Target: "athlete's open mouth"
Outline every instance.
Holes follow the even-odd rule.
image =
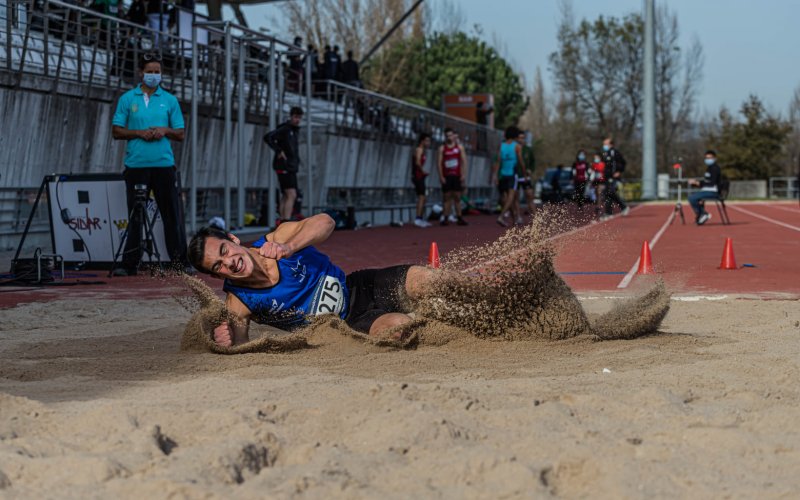
[[[233,270],[234,273],[237,273],[241,271],[243,267],[243,258],[240,257],[238,261],[236,263]]]

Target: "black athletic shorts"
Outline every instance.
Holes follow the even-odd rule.
[[[285,190],[289,189],[293,189],[297,190],[298,183],[297,182],[297,175],[295,172],[281,171],[276,171],[281,192],[285,192]]]
[[[517,177],[517,189],[527,190],[528,189],[532,188],[532,186],[531,181],[524,177]]]
[[[499,191],[502,193],[516,189],[516,176],[512,175],[510,176],[500,176],[498,184]]]
[[[463,191],[461,180],[460,176],[445,176],[445,181],[442,185],[442,192],[458,192]]]
[[[354,272],[346,276],[346,284],[349,291],[349,312],[345,321],[352,328],[357,331],[368,334],[371,326],[378,317],[388,313],[407,312],[407,296],[405,290],[406,275],[411,265],[400,265],[381,269],[367,269]]]
[[[419,179],[415,178],[412,178],[412,182],[414,186],[416,195],[419,196],[424,196],[426,193],[425,177]]]

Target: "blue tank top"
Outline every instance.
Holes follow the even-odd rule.
[[[507,143],[503,142],[500,148],[500,170],[499,175],[503,177],[515,175],[518,160],[516,152],[516,142]]]
[[[306,316],[334,314],[345,320],[349,310],[349,292],[346,287],[345,274],[342,270],[331,262],[328,256],[309,246],[295,253],[290,257],[278,260],[279,280],[277,284],[267,288],[252,288],[234,285],[226,278],[223,290],[236,296],[251,312],[253,321],[286,330],[290,330],[306,324]],[[253,244],[254,249],[261,247],[266,241],[263,237]]]

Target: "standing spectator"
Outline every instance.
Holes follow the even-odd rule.
[[[295,201],[297,197],[297,174],[300,163],[298,139],[301,121],[304,113],[300,107],[292,107],[290,111],[290,118],[275,129],[264,136],[264,140],[275,152],[273,167],[277,175],[281,192],[281,199],[279,203],[279,212],[280,222],[291,220]]]
[[[507,211],[511,211],[512,221],[518,223],[522,222],[518,209],[518,204],[515,203],[517,195],[517,177],[518,169],[523,165],[522,152],[522,146],[516,141],[520,131],[514,126],[505,129],[505,141],[501,143],[496,161],[493,165],[492,172],[493,181],[497,184],[501,193],[501,207],[500,214],[497,219],[497,223],[505,228],[509,226],[504,218]]]
[[[590,176],[591,181],[595,194],[595,214],[598,215],[603,212],[604,197],[606,180],[605,173],[605,165],[600,154],[596,153],[594,156]]]
[[[431,144],[431,136],[426,133],[421,133],[419,137],[417,146],[414,151],[412,158],[412,180],[417,198],[416,207],[416,217],[414,222],[415,226],[425,228],[432,225],[424,219],[424,215],[426,196],[426,188],[425,184],[426,178],[429,174],[424,168],[427,160],[426,153]]]
[[[532,180],[535,168],[535,157],[532,145],[532,136],[529,132],[520,131],[516,141],[522,146],[522,157],[523,161],[521,170],[525,174],[519,179],[518,188],[524,192],[527,206],[527,214],[531,215],[535,208],[535,195]]]
[[[342,63],[340,51],[340,47],[338,45],[334,45],[333,52],[333,57],[332,59],[333,67],[331,70],[331,79],[338,81],[342,81],[343,78],[342,73]]]
[[[322,78],[326,80],[333,78],[331,71],[333,64],[334,53],[330,45],[325,45],[323,55]]]
[[[133,0],[125,16],[125,18],[131,22],[142,26],[146,26],[148,21],[148,13],[147,15],[148,4],[146,0]]]
[[[461,195],[464,188],[467,170],[467,163],[465,150],[458,140],[458,135],[452,128],[445,128],[445,143],[439,148],[437,166],[442,189],[444,210],[440,220],[441,226],[447,226],[449,222],[455,222],[463,227],[467,225],[462,216],[461,201]],[[451,212],[454,204],[456,215],[454,218]]]
[[[574,185],[574,200],[581,208],[587,203],[586,190],[588,182],[589,166],[586,159],[586,151],[582,149],[578,151],[578,152],[572,166],[572,177]]]
[[[315,47],[311,43],[307,47],[307,54],[305,57],[304,64],[311,64],[311,71],[312,79],[315,80],[319,78],[319,67],[318,52]]]
[[[302,89],[303,71],[303,61],[300,53],[293,52],[288,58],[289,62],[289,73],[288,78],[289,88],[297,93]],[[295,47],[302,48],[302,37],[296,36],[294,39],[293,44]]]
[[[147,0],[147,6],[148,28],[154,31],[153,46],[154,51],[159,49],[163,41],[161,38],[161,32],[167,31],[168,27],[169,17],[168,13],[169,7],[166,1],[160,0]]]
[[[608,218],[612,215],[613,207],[613,203],[619,205],[623,216],[627,216],[630,210],[619,192],[622,174],[625,170],[626,162],[623,156],[614,146],[613,139],[609,137],[603,141],[603,160],[605,164],[605,175],[606,179],[605,194],[605,214],[604,218]]]
[[[134,206],[136,185],[147,185],[147,191],[153,191],[164,226],[164,233],[168,252],[173,266],[189,270],[186,252],[186,239],[179,179],[170,140],[184,141],[184,122],[178,101],[175,97],[160,87],[161,77],[161,62],[158,54],[145,54],[140,62],[139,67],[142,83],[120,97],[112,123],[112,132],[114,140],[127,140],[126,147],[124,176],[129,213]],[[122,266],[114,271],[117,276],[136,276],[143,249],[140,244],[142,239],[141,230],[142,221],[134,214],[135,219],[129,221],[125,248],[122,259]]]
[[[344,83],[361,88],[361,85],[358,62],[353,59],[353,51],[349,50],[347,53],[347,59],[342,64],[342,79]]]
[[[716,151],[712,150],[707,150],[705,154],[704,162],[707,168],[702,181],[688,180],[689,185],[700,186],[700,190],[689,195],[688,200],[696,215],[696,225],[702,225],[711,219],[711,214],[706,211],[703,200],[710,199],[715,199],[719,197],[719,188],[721,180],[721,169],[717,163]]]
[[[484,109],[484,103],[480,100],[476,105],[476,123],[482,126],[478,132],[477,137],[478,135],[477,149],[480,151],[486,151],[488,147],[486,130],[483,128],[488,126],[488,115],[494,112],[492,107]]]

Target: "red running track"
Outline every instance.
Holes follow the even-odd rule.
[[[721,224],[716,210],[711,206],[712,220],[701,228],[694,224],[691,208],[684,206],[687,225],[681,225],[679,219],[668,225],[652,249],[654,267],[674,292],[708,294],[730,293],[782,297],[800,297],[800,209],[796,203],[773,203],[730,203],[728,211],[733,224],[726,226]],[[558,249],[556,268],[574,290],[581,292],[602,291],[626,291],[617,287],[637,261],[643,240],[652,241],[673,212],[673,204],[647,204],[634,207],[629,216],[578,228],[564,227],[565,234],[553,240]],[[493,216],[471,216],[467,227],[450,226],[422,229],[407,225],[401,228],[387,227],[337,232],[320,248],[347,272],[370,267],[380,267],[403,263],[425,263],[431,241],[436,241],[442,254],[461,246],[487,242],[500,236],[505,230],[496,224]],[[55,287],[0,287],[0,309],[23,303],[47,301],[64,298],[87,300],[150,298],[168,297],[181,290],[178,279],[151,278],[146,276],[107,279],[101,270],[70,274],[81,277],[66,280],[71,283],[101,280],[104,284]],[[756,265],[734,271],[718,270],[726,236],[732,238],[737,263]],[[641,278],[634,276],[627,288],[635,287]],[[212,286],[221,288],[221,282],[207,278]]]

